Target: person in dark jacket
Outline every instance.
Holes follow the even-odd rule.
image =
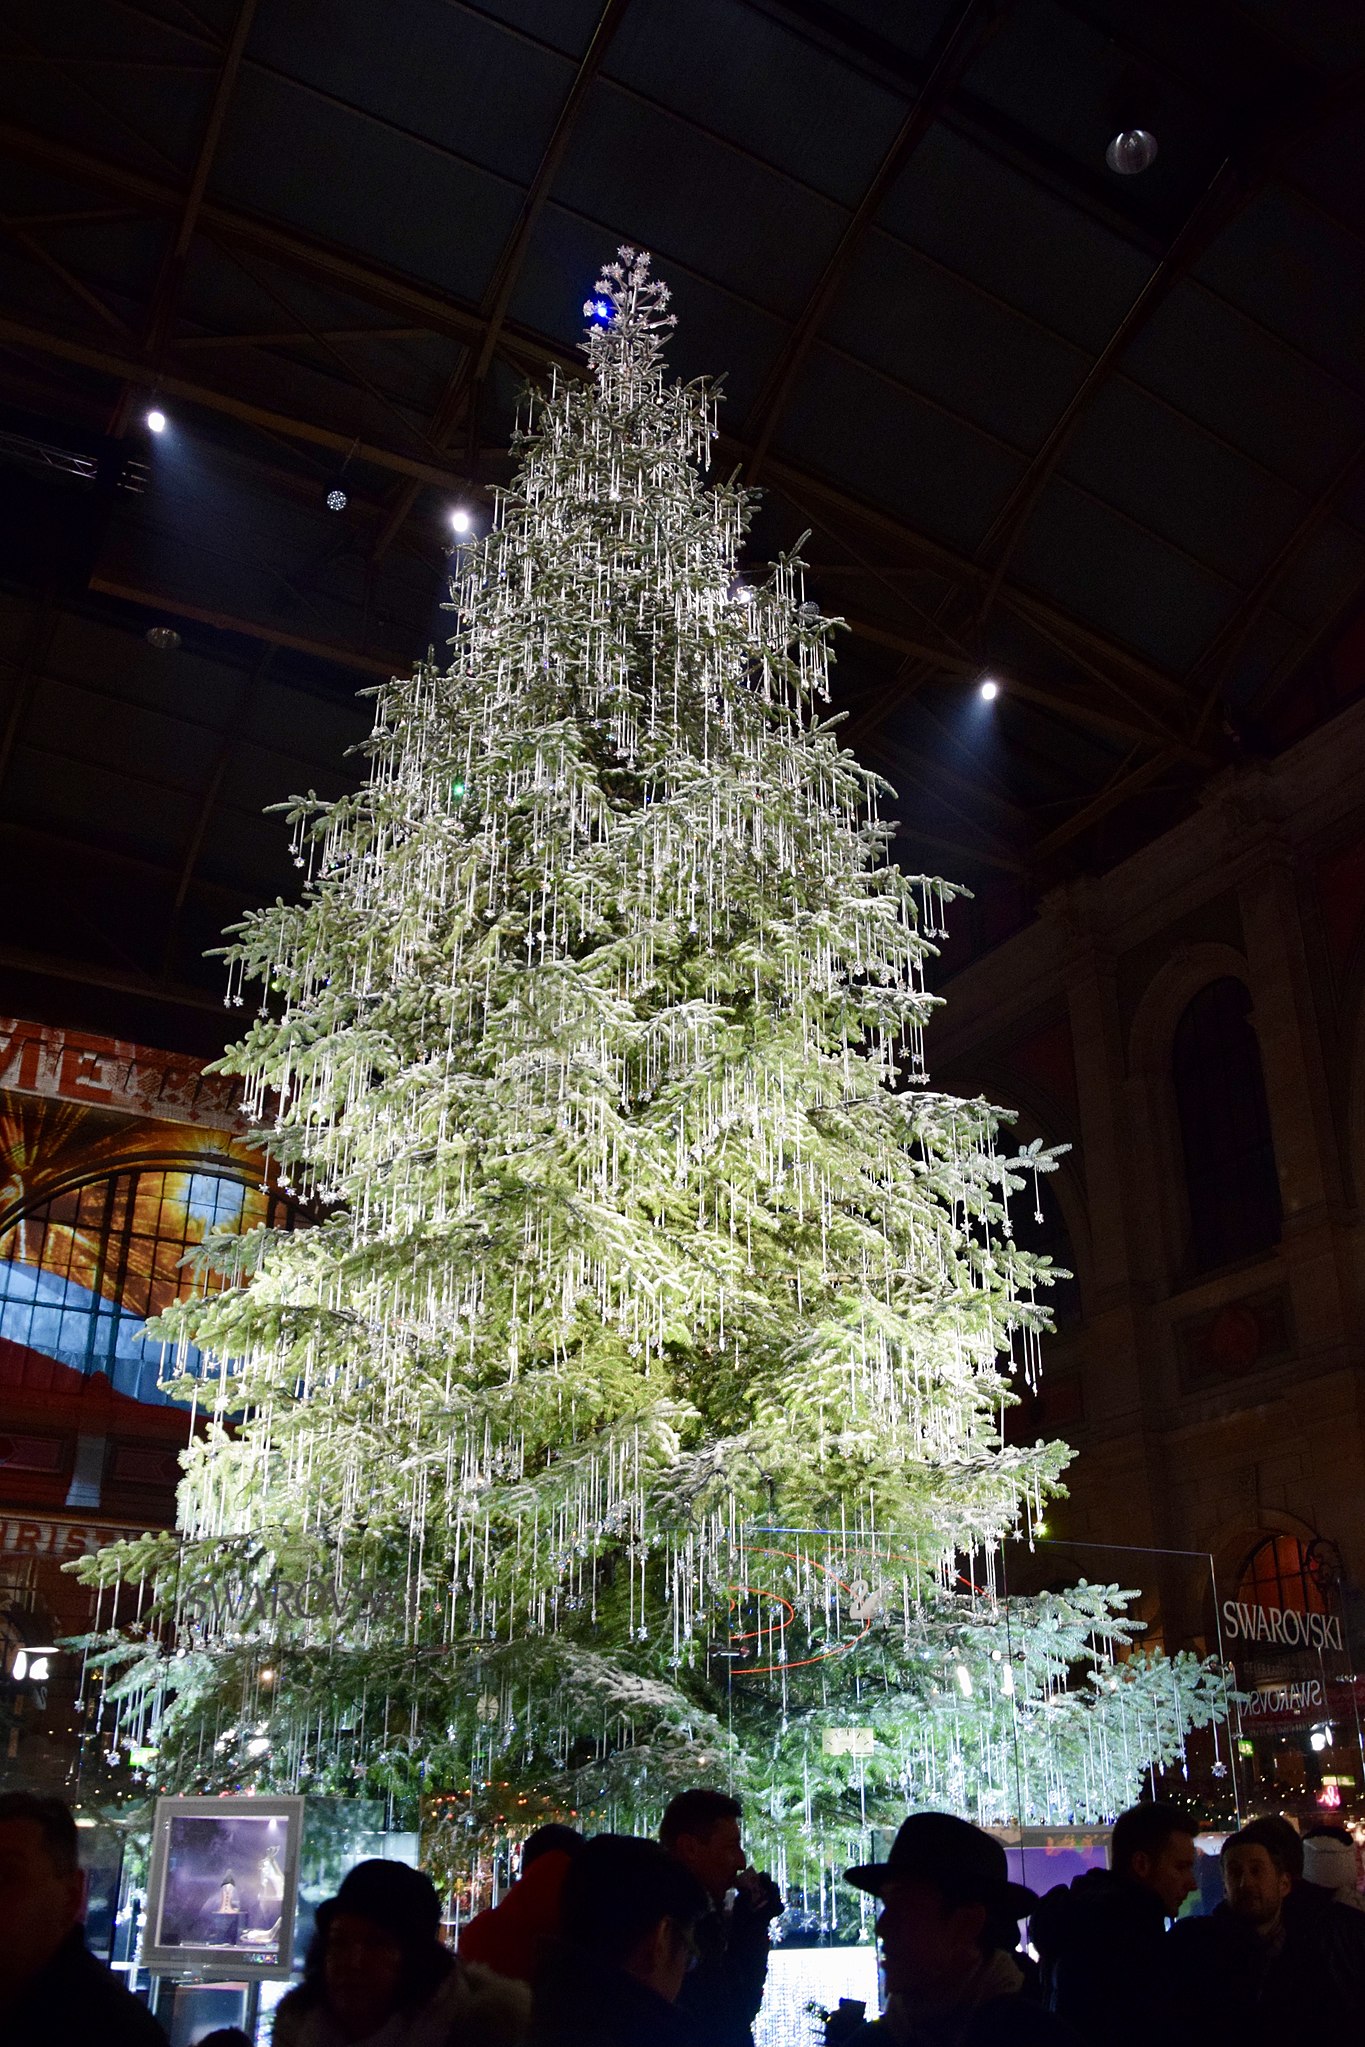
[[[1121,1813],[1112,1828],[1108,1870],[1092,1870],[1046,1893],[1030,1921],[1030,1938],[1040,1957],[1043,2000],[1047,2009],[1068,2020],[1083,2037],[1125,2047],[1150,2047],[1156,2031],[1169,2013],[1173,1993],[1165,1927],[1195,1887],[1196,1852],[1193,1820],[1173,1806],[1152,1802]],[[1121,1998],[1114,1995],[1118,1983],[1125,1985]]]
[[[76,1825],[68,1808],[59,1800],[17,1791],[0,1796],[0,2038],[7,2047],[56,2047],[57,2042],[104,2047],[166,2047],[166,2034],[152,2015],[86,1948],[81,1924],[85,1892],[78,1861]]]
[[[523,1845],[519,1875],[497,1905],[488,1908],[473,1917],[460,1932],[458,1945],[461,1958],[484,1965],[503,1976],[530,1984],[534,1978],[544,1942],[558,1931],[562,1885],[572,1857],[583,1847],[583,1837],[575,1830],[553,1823],[534,1831]]]
[[[342,2047],[342,2043],[381,2040],[384,2047],[521,2047],[530,2020],[530,1991],[479,1965],[462,1963],[440,1940],[441,1900],[426,1873],[401,1863],[370,1858],[350,1869],[334,1897],[319,1905],[302,1984],[282,1998],[273,2018],[272,2047]]]
[[[676,2001],[696,1952],[696,1929],[710,1907],[705,1890],[658,1843],[633,1837],[603,1834],[587,1842],[568,1864],[560,1896],[560,1939],[547,1950],[534,1983],[530,2047],[711,2047],[710,2037],[695,2033]]]
[[[1292,1865],[1302,1857],[1284,1840],[1285,1821],[1255,1821],[1227,1839],[1221,1852],[1226,1902],[1208,1917],[1179,1922],[1170,1935],[1179,2022],[1168,2034],[1172,2042],[1236,2041],[1239,2047],[1280,2047],[1286,2040],[1358,2038],[1365,2009],[1365,1917],[1296,1883]]]
[[[878,1925],[888,2006],[881,2021],[854,2029],[835,2020],[826,2035],[832,2047],[1080,2047],[1072,2029],[1024,1996],[1025,1976],[1014,1957],[1021,1920],[1039,1903],[1034,1892],[1010,1880],[1005,1848],[985,1832],[950,1814],[921,1812],[902,1823],[887,1861],[846,1870],[845,1880],[881,1900]]]
[[[684,1986],[680,2002],[707,2047],[752,2047],[752,2026],[763,1999],[769,1958],[769,1924],[783,1909],[782,1898],[770,1876],[748,1868],[741,1837],[741,1802],[719,1791],[699,1787],[676,1795],[664,1812],[659,1829],[660,1844],[704,1887],[712,1906],[698,1934],[699,1957]]]

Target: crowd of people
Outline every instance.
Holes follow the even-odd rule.
[[[1174,1807],[1147,1803],[1121,1815],[1112,1829],[1109,1864],[1040,1896],[1010,1877],[1006,1849],[991,1835],[947,1813],[907,1817],[885,1860],[846,1870],[846,1882],[877,1900],[885,2002],[877,2019],[847,2000],[824,2018],[824,2047],[1208,2047],[1283,2047],[1298,2040],[1360,2037],[1365,2028],[1365,1912],[1350,1834],[1323,1826],[1304,1836],[1285,1818],[1258,1818],[1227,1837],[1220,1854],[1224,1900],[1209,1914],[1180,1916],[1198,1881],[1194,1821]],[[274,2012],[273,2047],[752,2047],[781,1897],[771,1879],[747,1867],[738,1801],[713,1789],[684,1791],[666,1809],[657,1840],[545,1826],[524,1843],[519,1877],[500,1902],[467,1923],[454,1950],[441,1939],[441,1901],[429,1876],[400,1862],[362,1861],[319,1908],[303,1976]],[[167,2047],[162,2026],[85,1948],[75,1822],[60,1801],[15,1792],[0,1797],[0,2042],[15,2047]],[[227,2029],[200,2047],[247,2047],[246,2036]]]

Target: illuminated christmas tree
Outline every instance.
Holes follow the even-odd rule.
[[[304,896],[249,916],[229,948],[233,1000],[259,989],[260,1012],[224,1068],[242,1076],[284,1187],[321,1220],[216,1246],[220,1281],[163,1319],[183,1361],[173,1389],[210,1418],[186,1459],[178,1533],[108,1549],[86,1574],[141,1589],[138,1626],[122,1637],[115,1737],[156,1746],[156,1782],[429,1793],[472,1834],[555,1810],[643,1823],[679,1782],[724,1775],[759,1796],[772,1824],[838,1855],[868,1819],[947,1799],[978,1815],[1071,1816],[1123,1802],[1143,1767],[1213,1712],[1213,1679],[1194,1665],[1127,1659],[1120,1599],[1090,1592],[1012,1617],[1007,1653],[996,1571],[1000,1543],[1035,1522],[1070,1453],[1059,1443],[1005,1448],[1000,1427],[1015,1372],[1033,1373],[1050,1269],[1014,1242],[1009,1211],[1053,1160],[998,1148],[999,1112],[933,1091],[924,1066],[925,972],[954,890],[892,866],[875,782],[821,720],[832,638],[792,558],[749,580],[738,569],[750,498],[703,475],[714,437],[714,393],[665,379],[666,289],[625,249],[589,304],[588,381],[559,380],[532,404],[490,532],[464,546],[453,586],[453,658],[380,689],[366,786],[341,801],[293,806]],[[873,1767],[840,1743],[851,1721],[872,1726]]]

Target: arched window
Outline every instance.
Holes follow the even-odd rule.
[[[156,1383],[166,1369],[162,1345],[144,1337],[145,1322],[189,1290],[194,1277],[181,1263],[212,1230],[248,1231],[263,1222],[288,1224],[288,1205],[237,1179],[204,1170],[133,1168],[67,1189],[21,1217],[0,1241],[0,1339],[4,1339],[6,1369],[32,1384],[47,1384],[51,1363],[84,1377],[102,1372],[119,1392],[144,1401],[165,1401]]]
[[[1250,1019],[1251,997],[1242,981],[1227,975],[1208,984],[1189,1003],[1176,1026],[1172,1057],[1173,1079],[1181,1131],[1191,1230],[1190,1264],[1197,1273],[1264,1251],[1280,1241],[1282,1218],[1281,1200],[1258,1041]]]
[[[1258,1545],[1245,1566],[1238,1587],[1238,1600],[1249,1606],[1260,1606],[1298,1612],[1324,1612],[1328,1610],[1328,1602],[1314,1572],[1309,1552],[1297,1538],[1287,1535],[1269,1537]]]

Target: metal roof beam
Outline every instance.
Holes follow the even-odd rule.
[[[412,653],[387,657],[370,655],[340,642],[323,641],[290,632],[265,621],[249,619],[230,613],[199,606],[175,596],[110,580],[92,575],[88,587],[92,592],[241,635],[272,646],[290,649],[330,663],[387,680],[410,672],[417,657]]]
[[[1315,655],[1349,624],[1365,596],[1365,567],[1354,579],[1344,598],[1322,622],[1284,657],[1271,674],[1254,692],[1249,707],[1253,712],[1260,712],[1271,703],[1285,682],[1301,672]]]
[[[1174,746],[1191,759],[1202,759],[1211,765],[1211,757],[1165,727],[1127,716],[1103,703],[1093,702],[1059,682],[1034,680],[1011,665],[1001,664],[1006,688],[1011,694],[1049,710],[1069,722],[1087,726],[1108,737],[1155,747]],[[851,632],[880,646],[918,656],[919,649],[879,624],[867,623],[846,615]],[[862,747],[877,724],[872,703],[867,703],[849,723],[848,737]],[[880,710],[892,710],[899,699],[893,688],[884,692]],[[939,666],[959,674],[964,671],[945,662]]]
[[[121,973],[87,962],[70,960],[57,956],[37,953],[10,946],[0,946],[0,968],[131,994],[164,1004],[200,1010],[222,1010],[223,1002],[200,989],[177,983],[162,982],[130,972]]]
[[[26,229],[26,225],[9,216],[0,215],[0,226],[34,260],[54,274],[67,290],[125,341],[134,340],[134,332],[127,322]]]
[[[199,350],[267,349],[341,341],[376,342],[425,338],[429,331],[426,327],[408,324],[400,326],[351,327],[336,329],[320,329],[264,330],[247,333],[180,335],[169,344],[176,352]]]
[[[430,422],[429,439],[438,447],[446,443],[467,397],[471,442],[476,442],[483,389],[531,238],[569,144],[586,97],[597,76],[631,0],[606,0],[520,209],[518,219],[500,255],[480,305],[483,333],[476,352],[472,347],[447,384]],[[372,559],[380,561],[412,510],[419,488],[412,482],[403,486],[375,542]]]
[[[976,553],[982,560],[994,560],[992,576],[976,613],[976,630],[984,628],[1018,539],[1057,466],[1082,415],[1138,335],[1214,239],[1249,204],[1271,176],[1276,159],[1315,124],[1351,106],[1365,88],[1365,71],[1358,71],[1300,98],[1287,114],[1273,120],[1224,161],[1179,228],[1161,258],[1057,419],[986,533]]]
[[[222,63],[197,156],[166,263],[157,284],[149,316],[146,348],[154,358],[160,353],[173,318],[186,257],[195,233],[202,204],[259,0],[240,0],[231,36],[224,49]]]
[[[50,582],[39,594],[35,602],[20,658],[13,671],[13,696],[0,738],[0,788],[6,779],[29,710],[43,677],[44,666],[59,620],[55,588]]]
[[[199,805],[197,815],[183,849],[162,949],[162,975],[170,976],[182,914],[220,791],[277,650],[275,642],[267,645],[246,680],[230,722],[223,735]]]
[[[1224,162],[1064,407],[991,524],[977,551],[983,561],[994,559],[994,568],[976,612],[976,631],[984,630],[1017,539],[1056,467],[1083,413],[1123,354],[1191,264],[1249,196],[1231,159]]]
[[[1236,612],[1227,620],[1191,671],[1191,683],[1208,682],[1194,725],[1196,738],[1205,730],[1226,685],[1239,649],[1292,561],[1332,514],[1339,499],[1365,468],[1365,441],[1355,447],[1246,595]]]
[[[167,374],[154,379],[157,394],[178,397],[271,433],[325,447],[369,465],[412,477],[441,488],[453,488],[458,480],[449,469],[405,454],[257,404],[177,374]],[[133,356],[52,332],[0,315],[0,342],[77,364],[145,388],[153,382],[149,370]]]
[[[1031,857],[1036,864],[1046,861],[1166,771],[1181,765],[1181,756],[1176,749],[1167,749],[1152,756],[1111,780],[1108,785],[1061,823],[1036,841],[1031,849]]]
[[[205,231],[224,243],[245,247],[289,270],[299,270],[369,303],[415,320],[428,332],[448,335],[462,342],[477,341],[483,329],[475,312],[429,288],[410,283],[344,251],[258,217],[236,211],[206,198],[199,212]],[[114,160],[99,157],[11,121],[0,119],[0,151],[66,180],[83,183],[137,205],[146,215],[177,214],[183,200],[179,187]]]
[[[992,868],[1020,875],[1026,872],[1025,860],[1017,853],[993,838],[983,845],[954,839],[926,828],[909,818],[895,820],[905,837]],[[866,749],[868,763],[891,784],[897,800],[905,799],[908,785],[920,788],[936,798],[939,794],[933,784],[902,761],[874,745]],[[964,818],[970,829],[980,829],[971,818]]]
[[[1088,672],[1126,707],[1141,705],[1147,717],[1155,720],[1153,737],[1179,737],[1170,721],[1178,717],[1187,700],[1183,682],[1112,642],[1053,603],[1022,588],[1007,585],[1000,600],[1032,630],[1047,638],[1067,659]],[[984,587],[987,571],[972,558],[904,524],[892,514],[848,496],[836,487],[772,457],[767,466],[771,486],[780,491],[797,510],[827,526],[831,516],[843,527],[860,525],[949,586]],[[989,663],[964,658],[961,642],[945,626],[943,650],[936,650],[922,641],[895,634],[884,642],[903,652],[922,654],[949,669],[978,671]],[[742,462],[745,446],[721,433],[721,448]],[[826,518],[819,521],[818,505],[829,508]],[[1007,675],[1014,672],[1008,661],[1000,663]]]
[[[770,444],[819,329],[858,249],[888,194],[1000,16],[1003,0],[967,0],[940,41],[939,47],[905,117],[852,214],[811,293],[794,322],[783,349],[766,378],[754,406],[747,430],[752,449],[746,475],[751,483],[757,480]]]
[[[204,232],[314,277],[373,306],[475,347],[485,327],[476,310],[311,238],[206,200],[201,210]],[[947,584],[983,590],[989,573],[970,557],[785,461],[770,456],[765,466],[770,482],[799,509],[814,500],[840,521],[860,524]],[[1182,701],[1181,683],[1070,615],[1053,602],[1005,582],[999,598],[1033,629],[1046,632],[1067,658],[1088,667],[1111,688],[1120,677],[1138,696],[1154,703]],[[180,201],[174,189],[126,166],[101,160],[9,121],[0,121],[0,147],[61,176],[145,205],[151,213],[175,209]],[[163,388],[277,433],[348,452],[350,438],[178,379],[166,381]],[[0,320],[0,335],[122,376],[126,364],[104,352]],[[554,367],[578,374],[582,367],[570,351],[505,326],[502,347],[531,369]],[[371,444],[361,444],[357,457],[449,490],[460,482],[453,474]],[[719,451],[742,465],[750,455],[746,442],[722,433]]]

